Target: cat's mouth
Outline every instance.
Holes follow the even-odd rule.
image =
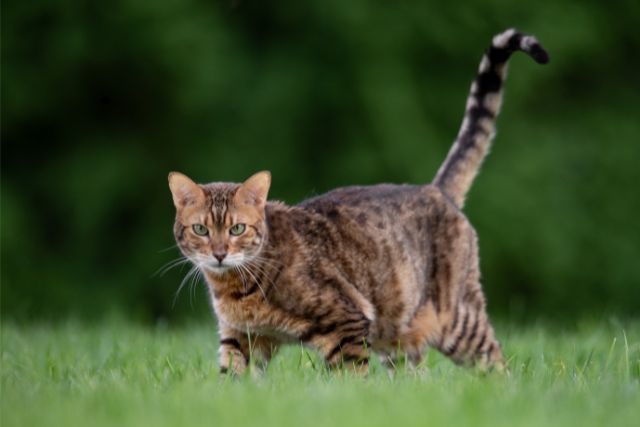
[[[204,257],[197,259],[193,260],[196,265],[202,270],[206,272],[210,272],[219,275],[221,275],[237,267],[241,266],[243,260],[236,256],[227,256],[224,260],[220,261],[216,259],[215,260],[209,257],[204,258]]]
[[[227,263],[221,263],[215,262],[217,263],[207,263],[200,266],[205,270],[219,275],[223,274],[233,267],[231,265]]]

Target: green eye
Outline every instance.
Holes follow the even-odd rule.
[[[239,223],[234,225],[230,228],[230,234],[234,236],[238,236],[242,234],[245,230],[246,227],[245,224]]]
[[[192,227],[195,234],[202,236],[204,236],[208,234],[208,230],[207,227],[201,224],[194,224]]]

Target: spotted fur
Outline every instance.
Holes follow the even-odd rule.
[[[432,185],[384,185],[340,188],[293,206],[266,201],[271,179],[269,172],[260,172],[241,184],[221,183],[198,185],[182,174],[172,173],[168,179],[177,211],[174,229],[179,248],[204,274],[218,321],[220,337],[220,364],[222,372],[243,372],[253,357],[266,362],[283,343],[302,343],[319,351],[330,366],[348,365],[366,371],[370,353],[378,353],[392,365],[398,351],[404,352],[413,363],[419,363],[426,346],[432,346],[458,363],[479,364],[487,367],[503,365],[503,356],[486,312],[480,281],[477,235],[460,208],[492,138],[509,56],[516,50],[525,50],[539,62],[547,62],[547,54],[532,37],[510,30],[496,36],[484,57],[469,96],[465,118],[458,137]],[[208,234],[198,235],[192,225],[204,224]],[[233,235],[233,225],[246,224],[241,235]]]

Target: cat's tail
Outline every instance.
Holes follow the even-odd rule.
[[[550,60],[548,54],[534,37],[518,32],[513,28],[494,36],[491,45],[483,56],[475,79],[471,86],[467,101],[465,115],[457,138],[450,150],[446,159],[436,174],[433,183],[452,199],[457,206],[462,208],[466,194],[479,170],[483,160],[488,152],[495,133],[495,121],[500,109],[502,99],[503,85],[506,75],[508,58],[516,51],[525,51],[538,63],[545,64]]]

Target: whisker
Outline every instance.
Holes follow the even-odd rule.
[[[158,250],[158,253],[161,253],[166,252],[170,250],[178,247],[178,246],[177,242],[176,244],[170,246],[166,248]]]
[[[190,288],[190,305],[192,309],[193,307],[193,301],[195,297],[195,290],[202,277],[202,271],[199,267],[196,272],[192,277],[190,281],[189,290]]]
[[[256,255],[251,258],[252,261],[256,261],[272,267],[279,267],[284,266],[284,263],[272,258],[267,258],[263,256],[259,255]]]
[[[157,270],[157,271],[153,273],[151,277],[160,277],[167,273],[170,270],[178,266],[189,262],[190,260],[187,258],[182,256],[178,258],[168,262]]]
[[[265,301],[267,301],[266,293],[264,291],[258,280],[254,274],[244,265],[239,265],[239,267],[240,267],[248,273],[253,279],[260,290],[262,294]]]
[[[198,271],[198,265],[194,265],[185,276],[181,282],[174,296],[172,304],[172,309],[174,308],[178,297],[182,289],[187,282],[190,277],[191,276],[196,272]]]
[[[246,280],[244,275],[242,271],[239,267],[240,266],[233,266],[232,269],[236,272],[237,272],[240,277],[241,281],[243,285],[244,290],[245,294],[248,290]]]
[[[258,270],[267,280],[269,284],[271,284],[277,291],[277,285],[273,280],[270,273],[274,273],[269,270],[277,270],[281,269],[284,264],[279,262],[275,262],[271,263],[270,260],[263,258],[259,258],[255,259],[250,259],[247,263],[251,266]]]
[[[278,287],[272,279],[269,274],[270,272],[268,271],[269,267],[267,266],[260,266],[262,265],[256,263],[253,259],[250,259],[245,262],[248,266],[255,268],[262,276],[262,278],[266,279],[268,284],[269,284],[277,291],[278,291]],[[275,267],[270,267],[273,268]]]

